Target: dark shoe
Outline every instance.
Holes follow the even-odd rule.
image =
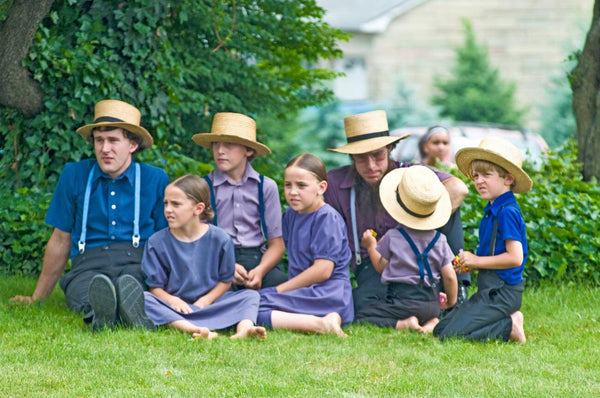
[[[90,282],[88,290],[88,299],[93,311],[93,317],[91,325],[93,331],[95,331],[107,327],[112,327],[116,325],[117,307],[117,299],[114,285],[108,277],[99,273],[98,275],[94,276]]]
[[[118,297],[118,304],[119,314],[126,325],[148,329],[154,329],[155,326],[151,319],[147,316],[144,307],[144,292],[140,283],[131,275],[123,275],[117,279],[116,286]]]
[[[466,286],[462,284],[459,284],[458,288],[457,301],[456,305],[459,306],[463,303],[468,300],[468,291]]]

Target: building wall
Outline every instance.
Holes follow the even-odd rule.
[[[531,108],[527,116],[529,127],[536,127],[538,116],[535,107],[544,102],[550,77],[566,70],[566,57],[576,48],[581,48],[590,23],[594,0],[429,0],[394,19],[384,32],[374,35],[357,34],[347,43],[339,43],[346,56],[361,56],[365,58],[368,97],[372,99],[383,99],[393,97],[395,92],[395,82],[400,78],[413,85],[424,100],[429,100],[434,90],[433,84],[434,76],[448,77],[454,63],[455,49],[464,43],[464,30],[461,20],[465,18],[470,19],[477,42],[487,47],[492,66],[498,69],[502,79],[515,82],[517,90],[516,94],[518,105]]]

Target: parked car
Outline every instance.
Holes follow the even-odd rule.
[[[548,149],[546,141],[538,134],[525,129],[490,124],[478,123],[468,123],[464,122],[451,125],[446,125],[450,133],[451,138],[450,142],[452,149],[452,159],[446,159],[454,163],[454,155],[460,149],[466,147],[477,146],[483,137],[491,135],[501,137],[511,142],[523,152],[524,159],[530,161],[535,165],[539,165]],[[430,126],[408,126],[389,131],[391,136],[397,136],[410,134],[410,136],[398,142],[391,154],[392,158],[401,161],[421,161],[418,146],[419,138],[427,131]]]

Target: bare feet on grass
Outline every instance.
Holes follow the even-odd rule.
[[[218,337],[218,333],[210,331],[208,328],[204,327],[198,327],[196,331],[191,331],[192,337],[195,339],[203,339],[210,340],[214,339]]]
[[[261,339],[265,339],[267,335],[266,329],[263,327],[257,326],[251,321],[246,319],[239,322],[237,326],[237,330],[235,334],[230,337],[232,339],[236,339],[252,337]]]
[[[526,343],[526,337],[524,331],[524,316],[519,310],[510,315],[512,320],[512,327],[509,339],[511,341],[522,343]]]
[[[435,317],[426,322],[419,330],[421,333],[426,334],[432,333],[435,327],[439,322],[439,318]]]
[[[324,334],[334,334],[340,337],[347,337],[347,334],[342,330],[341,326],[342,320],[340,315],[336,312],[332,312],[322,317],[324,330]]]
[[[420,331],[421,327],[419,324],[418,320],[415,316],[411,316],[411,317],[397,321],[395,328],[397,330],[405,330],[410,329]]]

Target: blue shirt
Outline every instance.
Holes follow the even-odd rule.
[[[527,257],[528,252],[525,223],[513,192],[509,191],[501,195],[492,203],[488,203],[484,209],[484,215],[479,227],[479,244],[476,255],[481,256],[489,256],[494,220],[498,219],[498,226],[496,238],[494,255],[498,255],[506,252],[506,247],[505,240],[510,239],[521,242],[523,249],[523,260],[521,266],[505,269],[494,270],[502,280],[508,284],[513,285],[520,283],[522,280],[522,276]]]
[[[97,167],[94,172],[89,204],[86,245],[87,248],[119,242],[131,242],[133,231],[135,183],[135,169],[133,161],[123,174],[114,179],[104,173]],[[96,163],[96,159],[88,159],[81,161],[67,164],[64,168],[57,185],[45,219],[47,223],[60,230],[71,234],[71,248],[70,252],[72,260],[78,253],[77,243],[81,234],[84,199],[89,172]],[[139,226],[140,230],[140,245],[143,246],[146,240],[155,232],[168,226],[164,214],[164,190],[169,181],[167,174],[161,169],[140,163],[141,189]]]

